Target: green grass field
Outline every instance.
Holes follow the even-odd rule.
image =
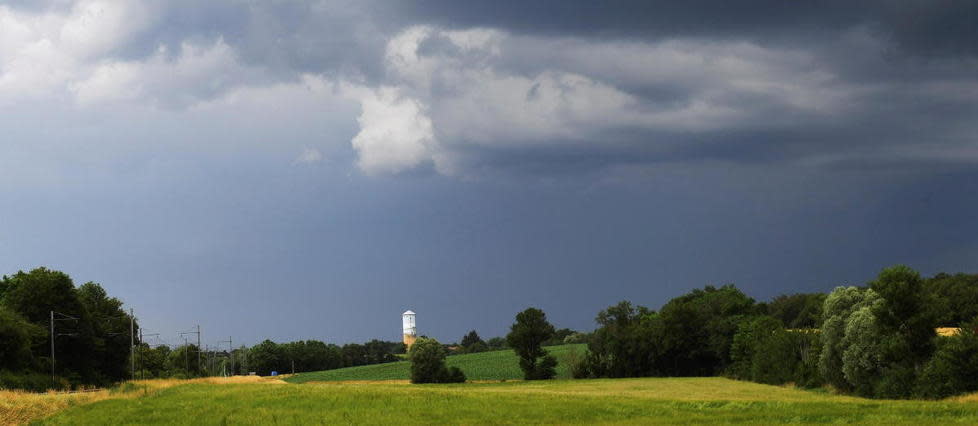
[[[518,359],[513,351],[505,350],[453,356],[447,357],[447,365],[460,367],[465,373],[468,380],[522,380],[522,373],[518,365]],[[406,361],[298,374],[285,380],[292,383],[304,383],[314,381],[406,380],[410,378],[410,363]],[[567,360],[575,355],[583,356],[586,350],[586,345],[564,345],[545,348],[558,359],[558,378],[571,378]]]
[[[58,425],[95,424],[388,424],[416,423],[433,424],[565,424],[734,423],[767,424],[777,423],[978,424],[978,402],[948,401],[877,401],[715,378],[649,378],[608,380],[569,380],[441,385],[323,383],[317,384],[184,384],[151,392],[136,398],[106,400],[70,408],[40,423]]]

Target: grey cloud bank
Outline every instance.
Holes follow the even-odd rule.
[[[186,328],[176,319],[189,317],[247,340],[316,337],[340,341],[396,337],[398,313],[411,307],[435,337],[452,340],[473,327],[485,335],[502,333],[512,313],[529,304],[541,305],[564,325],[587,329],[596,310],[625,297],[653,306],[691,287],[734,281],[757,298],[860,281],[887,264],[904,262],[926,271],[974,271],[978,164],[978,35],[973,25],[978,9],[972,2],[825,2],[794,6],[778,2],[597,3],[589,2],[208,2],[118,1],[9,2],[0,6],[0,129],[0,272],[46,264],[103,284],[145,313],[148,328]],[[350,323],[326,330],[339,317]]]

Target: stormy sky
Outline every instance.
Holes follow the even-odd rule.
[[[45,266],[69,272],[78,284],[95,280],[135,310],[147,332],[161,332],[161,342],[177,343],[177,332],[200,323],[208,346],[231,335],[237,341],[317,339],[335,343],[399,338],[401,311],[415,310],[420,333],[452,342],[473,328],[486,337],[504,334],[516,311],[540,306],[557,326],[591,330],[596,312],[622,299],[656,308],[671,298],[703,285],[734,283],[756,299],[864,283],[885,266],[904,262],[925,274],[978,271],[978,3],[970,1],[756,2],[429,1],[33,0],[0,2],[0,274]]]

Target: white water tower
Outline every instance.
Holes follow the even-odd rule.
[[[409,347],[414,343],[417,338],[417,332],[415,319],[416,315],[414,311],[408,310],[402,314],[403,343]]]

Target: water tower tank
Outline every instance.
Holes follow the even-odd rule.
[[[413,311],[409,310],[402,314],[403,343],[409,347],[413,344],[417,337],[417,332],[415,319],[416,315]]]

